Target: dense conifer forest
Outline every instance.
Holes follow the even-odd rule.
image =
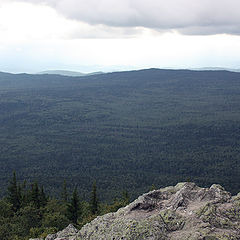
[[[90,201],[83,201],[76,186],[71,194],[67,187],[66,181],[63,182],[62,191],[58,198],[46,195],[44,188],[39,186],[37,182],[31,183],[24,182],[20,184],[17,180],[16,174],[14,171],[12,178],[9,182],[6,196],[0,200],[0,240],[27,240],[30,238],[42,237],[43,238],[50,234],[61,230],[71,223],[75,225],[75,227],[79,228],[99,215],[102,215],[109,212],[113,212],[129,203],[129,197],[127,192],[123,192],[121,196],[108,204],[100,202],[98,198],[96,182],[93,182],[92,191],[90,188]]]
[[[0,184],[2,197],[7,195],[7,186],[14,170],[16,170],[20,187],[26,181],[30,183],[38,182],[38,186],[44,186],[44,194],[57,197],[61,195],[64,178],[71,193],[77,187],[82,199],[87,202],[91,196],[89,190],[96,179],[100,200],[109,203],[124,191],[131,192],[131,199],[148,190],[153,183],[157,187],[172,185],[181,181],[191,180],[202,186],[208,186],[213,183],[219,183],[234,194],[240,190],[240,103],[240,74],[226,71],[202,71],[149,69],[138,71],[110,73],[83,77],[69,77],[57,75],[37,75],[0,73]],[[3,209],[10,207],[9,202],[4,201],[1,206],[6,205]],[[57,200],[48,200],[47,206]],[[22,207],[17,211],[23,211]]]

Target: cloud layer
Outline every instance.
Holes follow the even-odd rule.
[[[49,5],[68,18],[94,25],[100,24],[112,27],[140,27],[149,28],[160,31],[169,31],[174,30],[183,34],[196,35],[203,35],[220,34],[224,33],[229,34],[240,34],[240,13],[239,15],[240,4],[240,0],[86,0],[15,0],[24,2],[39,3]]]

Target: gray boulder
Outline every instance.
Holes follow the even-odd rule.
[[[201,240],[208,239],[223,240],[225,239],[240,240],[240,198],[236,197],[234,198],[219,185],[213,185],[209,188],[201,188],[192,183],[180,183],[175,186],[152,191],[141,196],[136,200],[124,208],[119,209],[116,213],[110,213],[95,219],[91,222],[87,224],[81,229],[77,235],[77,240],[94,240],[98,239],[105,240],[139,240],[143,239],[150,240]]]
[[[42,238],[31,238],[28,240],[45,240]]]
[[[57,234],[50,234],[44,239],[47,240],[55,240],[57,238]]]
[[[83,226],[79,232],[72,224],[58,233],[48,235],[45,240],[140,240],[200,240],[240,240],[240,192],[237,196],[233,197],[219,185],[214,184],[209,188],[202,188],[197,186],[193,183],[186,182],[172,186],[152,191],[141,196],[127,206],[118,210],[117,212],[99,216],[89,223]]]
[[[44,239],[47,240],[76,240],[76,236],[78,232],[78,229],[77,229],[71,224],[66,227],[66,228],[59,232],[55,234],[50,234]]]

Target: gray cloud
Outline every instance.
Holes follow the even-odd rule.
[[[114,27],[142,27],[149,28],[161,31],[165,31],[176,30],[182,34],[199,35],[208,35],[221,33],[234,34],[240,34],[240,13],[239,15],[240,4],[240,0],[15,0],[20,1],[45,4],[51,6],[66,17],[94,25],[99,24]]]
[[[100,24],[102,25],[88,25],[85,29],[80,27],[71,33],[66,37],[70,39],[89,38],[93,39],[96,38],[109,39],[109,38],[113,39],[116,38],[120,38],[124,36],[124,38],[131,38],[136,36],[137,35],[142,33],[143,29],[139,28],[132,28],[126,27],[122,28],[112,27],[107,26]]]

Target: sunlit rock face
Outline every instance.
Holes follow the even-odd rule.
[[[54,235],[50,235],[44,240],[121,240],[139,240],[143,239],[156,240],[207,240],[228,240],[226,239],[236,240],[240,240],[240,194],[234,197],[223,189],[220,185],[213,185],[209,188],[202,188],[197,186],[193,183],[185,182],[187,183],[180,183],[174,186],[152,191],[143,195],[127,206],[118,210],[116,213],[111,213],[98,217],[91,222],[82,227],[79,232],[71,225],[62,231]]]

